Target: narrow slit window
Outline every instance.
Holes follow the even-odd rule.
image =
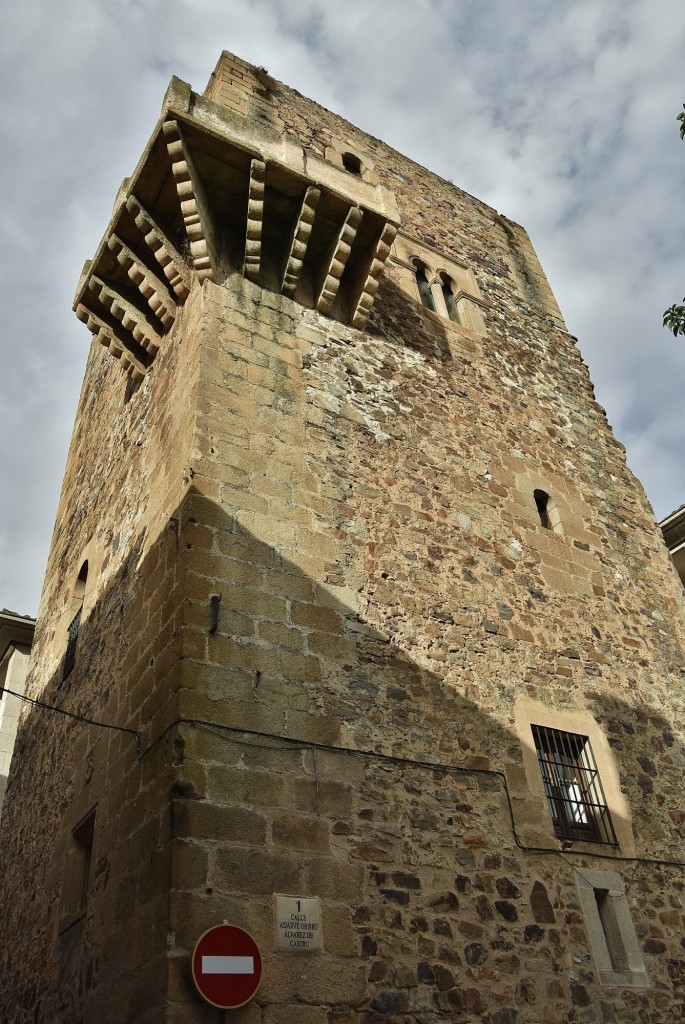
[[[124,404],[128,404],[137,392],[139,391],[141,382],[135,380],[128,374],[126,378],[124,397]]]
[[[416,280],[421,301],[424,307],[436,313],[435,303],[430,285],[424,267],[419,264],[415,270]]]
[[[532,731],[545,794],[556,834],[561,839],[618,845],[589,738],[555,729],[533,725]]]
[[[544,529],[551,529],[551,525],[549,515],[549,494],[541,489],[535,489],[533,493],[537,509],[541,524]]]
[[[95,811],[92,811],[86,818],[72,833],[76,849],[77,867],[77,888],[76,895],[78,904],[77,908],[79,912],[84,912],[87,906],[90,880],[95,818]]]
[[[577,871],[576,880],[580,905],[585,923],[590,946],[597,970],[598,984],[614,987],[646,988],[650,985],[641,949],[631,917],[624,879],[619,873],[592,869],[583,866],[582,871]]]
[[[629,964],[626,950],[622,936],[615,906],[616,899],[608,889],[593,888],[593,892],[597,907],[600,922],[612,968],[614,971],[621,972],[629,970]]]

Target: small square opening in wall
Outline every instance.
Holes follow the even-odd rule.
[[[62,929],[66,928],[85,915],[89,895],[96,812],[93,808],[72,831],[66,859],[62,896]]]
[[[361,160],[357,155],[350,152],[345,152],[342,156],[342,161],[344,169],[350,173],[361,176],[362,170],[362,165]]]

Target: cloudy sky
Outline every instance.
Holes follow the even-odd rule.
[[[75,408],[91,335],[69,308],[81,268],[100,240],[120,181],[131,172],[157,118],[168,80],[174,73],[202,92],[222,48],[229,49],[401,150],[524,225],[530,233],[571,331],[578,336],[601,402],[660,519],[685,500],[684,340],[677,341],[661,327],[661,311],[685,294],[685,145],[679,138],[676,116],[685,100],[685,13],[679,0],[292,0],[5,0],[0,47],[2,178],[0,445],[0,606],[35,615]]]

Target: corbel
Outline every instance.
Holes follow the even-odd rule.
[[[263,220],[266,166],[264,161],[257,159],[252,159],[250,167],[250,173],[244,266],[243,270],[245,277],[254,282],[259,284],[260,274],[262,231]]]
[[[291,298],[295,294],[310,238],[316,210],[321,194],[320,189],[310,185],[306,190],[299,215],[293,231],[293,235],[282,283],[282,293]]]
[[[362,218],[362,210],[357,207],[351,207],[348,211],[342,226],[333,244],[328,265],[324,272],[324,278],[316,306],[317,310],[324,314],[329,314],[331,310],[339,289],[340,281]]]
[[[89,288],[96,293],[101,304],[110,310],[111,314],[121,323],[124,329],[130,333],[135,342],[154,357],[159,348],[161,338],[155,327],[143,311],[139,309],[96,275],[92,274],[88,283]]]
[[[119,236],[112,234],[107,241],[108,248],[113,252],[118,262],[136,286],[154,314],[168,331],[173,324],[176,312],[176,305],[171,299],[166,287],[133,252]]]
[[[191,257],[198,278],[202,283],[205,279],[216,280],[216,247],[213,235],[204,188],[177,121],[171,120],[164,123],[162,127],[172,165],[172,173],[175,181],[183,218],[189,240]]]
[[[392,245],[397,232],[397,227],[391,223],[386,223],[382,231],[365,281],[352,316],[352,326],[359,329],[363,328],[367,321],[380,283],[380,278],[391,250]]]
[[[130,195],[127,201],[126,206],[136,225],[141,232],[145,243],[161,268],[173,291],[182,303],[189,293],[189,277],[184,259],[151,215],[134,195]]]

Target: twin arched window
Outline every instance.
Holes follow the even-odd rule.
[[[416,283],[421,303],[424,307],[437,314],[456,323],[461,323],[455,293],[455,285],[451,278],[445,272],[433,273],[421,260],[415,259],[413,263]]]

